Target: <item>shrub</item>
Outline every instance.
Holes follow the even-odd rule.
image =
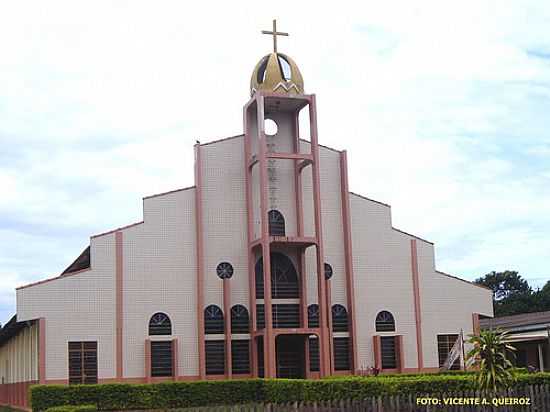
[[[60,406],[48,408],[45,412],[97,412],[97,407],[94,405],[79,405],[75,406],[71,405],[63,405],[65,406]]]
[[[510,356],[515,357],[514,353],[516,348],[506,342],[507,331],[502,332],[497,329],[496,331],[488,330],[481,332],[479,336],[472,335],[469,340],[474,346],[468,353],[468,358],[473,358],[479,369],[477,376],[478,387],[482,390],[486,390],[495,391],[509,387],[514,383],[515,377],[515,373],[512,363],[509,358]]]
[[[112,384],[60,386],[56,385],[36,385],[31,387],[31,403],[34,411],[45,411],[49,408],[66,405],[93,405],[99,410],[136,410],[181,408],[214,405],[232,405],[259,402],[283,403],[297,401],[316,401],[362,399],[375,396],[398,395],[423,395],[459,392],[478,389],[475,374],[460,374],[401,375],[378,377],[343,377],[314,380],[264,379],[230,380],[186,382],[170,382],[154,384]],[[517,375],[516,386],[550,384],[550,373],[541,373],[527,374],[523,373]],[[56,412],[72,412],[72,410],[60,410]]]

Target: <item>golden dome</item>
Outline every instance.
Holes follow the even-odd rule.
[[[304,84],[302,76],[295,62],[289,57],[281,53],[270,53],[262,58],[256,66],[252,74],[250,86],[251,88],[251,97],[256,91],[260,90],[284,94],[304,94]]]

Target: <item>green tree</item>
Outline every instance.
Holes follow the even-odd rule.
[[[537,293],[532,290],[527,281],[520,276],[517,271],[507,271],[500,272],[491,272],[473,282],[488,287],[493,291],[493,301],[495,317],[531,312],[541,310]],[[550,287],[549,285],[548,296],[550,305]]]
[[[508,332],[502,332],[498,330],[489,330],[481,332],[479,336],[471,335],[469,343],[473,344],[473,348],[467,354],[467,358],[474,358],[475,363],[478,367],[478,373],[476,379],[480,390],[496,392],[501,389],[505,389],[515,381],[513,365],[509,358],[514,357],[515,348],[504,341]]]
[[[488,287],[493,291],[494,300],[496,301],[507,298],[511,296],[519,294],[532,293],[532,290],[527,281],[520,276],[517,271],[508,271],[498,272],[493,271],[475,280],[475,283]]]

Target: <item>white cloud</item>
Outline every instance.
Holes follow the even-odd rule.
[[[202,2],[191,7],[181,2],[55,2],[3,4],[0,14],[0,224],[0,279],[11,279],[0,290],[12,290],[15,284],[57,273],[79,252],[91,234],[141,219],[141,196],[193,184],[193,141],[206,141],[241,133],[242,106],[248,98],[249,75],[258,59],[270,50],[270,38],[259,34],[277,16],[280,29],[291,32],[291,37],[280,40],[280,47],[297,61],[305,78],[307,92],[318,93],[320,142],[349,151],[351,189],[392,204],[394,225],[435,241],[439,268],[473,278],[483,272],[508,266],[528,277],[545,277],[544,257],[550,230],[547,155],[550,139],[546,109],[550,101],[550,61],[531,52],[550,48],[550,7],[543,2],[483,1],[371,2],[310,3],[278,2],[275,16],[272,4],[253,2]],[[0,319],[8,320],[11,291],[3,295]]]

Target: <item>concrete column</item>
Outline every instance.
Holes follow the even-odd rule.
[[[545,371],[544,366],[544,359],[543,355],[542,344],[540,343],[537,345],[538,349],[539,368],[539,369],[542,373],[543,372]]]

